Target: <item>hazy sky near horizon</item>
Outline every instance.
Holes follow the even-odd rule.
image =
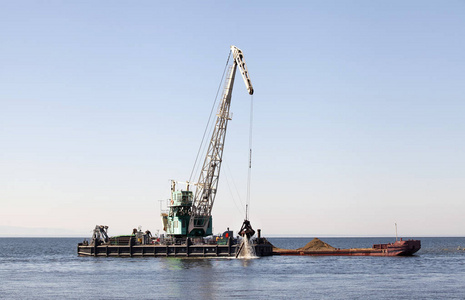
[[[154,232],[161,228],[159,200],[169,198],[170,179],[185,181],[189,177],[231,45],[242,48],[254,87],[253,162],[250,213],[252,225],[267,234],[296,235],[393,235],[396,221],[403,236],[465,236],[465,54],[465,1],[76,1],[1,1],[0,13],[0,235],[24,234],[24,228],[34,228],[34,235],[59,230],[66,234],[88,235],[96,224],[109,225],[111,235],[129,233],[139,225]],[[213,210],[214,232],[223,232],[228,226],[237,231],[242,223],[247,181],[250,98],[238,73],[232,99],[233,119],[229,124],[219,189]]]

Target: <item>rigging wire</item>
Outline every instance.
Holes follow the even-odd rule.
[[[216,104],[218,97],[219,92],[228,66],[230,57],[231,57],[231,52],[230,50],[227,60],[223,73],[215,98],[206,127],[199,148],[191,173],[189,178],[189,182],[191,182],[193,174],[197,164],[199,156],[201,152],[202,146],[204,143],[205,137],[208,130],[209,125],[212,118],[213,112],[216,106]]]
[[[209,142],[205,141],[200,145],[198,157],[206,157],[208,149],[210,145],[211,141]],[[207,132],[206,136],[212,136],[213,132],[215,128],[215,122],[211,122],[209,129],[207,123],[207,129],[206,127]],[[200,174],[201,171],[203,167],[203,164],[200,163],[200,160],[195,166],[194,164],[195,170],[193,173],[190,174]]]
[[[226,161],[223,161],[226,167],[224,174],[227,176],[224,176],[224,177],[226,181],[231,197],[235,206],[235,207],[241,216],[244,212],[245,214],[243,202],[240,194],[236,184],[235,183],[234,178],[230,169],[229,166]],[[236,199],[236,195],[237,197],[240,203],[237,203]],[[230,180],[227,178],[230,177],[232,184],[231,186],[230,181]],[[232,188],[234,188],[234,192],[233,190]]]

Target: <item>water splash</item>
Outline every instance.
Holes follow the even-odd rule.
[[[251,259],[258,258],[258,256],[256,256],[255,250],[253,246],[253,243],[245,236],[244,236],[239,247],[240,251],[236,257],[238,258],[247,259]]]

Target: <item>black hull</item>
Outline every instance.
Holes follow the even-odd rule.
[[[126,245],[87,245],[79,244],[77,248],[77,252],[79,256],[92,256],[115,257],[235,257],[237,245],[132,245],[134,246]],[[256,256],[267,256],[272,255],[272,246],[268,244],[260,244],[254,245]]]

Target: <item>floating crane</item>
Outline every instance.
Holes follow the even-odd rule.
[[[192,183],[186,182],[187,186],[187,190],[176,190],[176,182],[172,181],[170,205],[167,213],[162,213],[162,218],[164,229],[169,236],[178,237],[201,237],[212,235],[212,215],[211,213],[216,195],[221,167],[226,133],[228,121],[232,119],[229,112],[236,70],[238,66],[249,94],[252,95],[254,91],[243,56],[243,52],[235,46],[231,46],[231,52],[233,59],[233,64],[229,68],[225,83],[221,102],[218,106],[216,122],[209,145],[197,183]],[[195,194],[188,189],[191,184],[196,186]]]

